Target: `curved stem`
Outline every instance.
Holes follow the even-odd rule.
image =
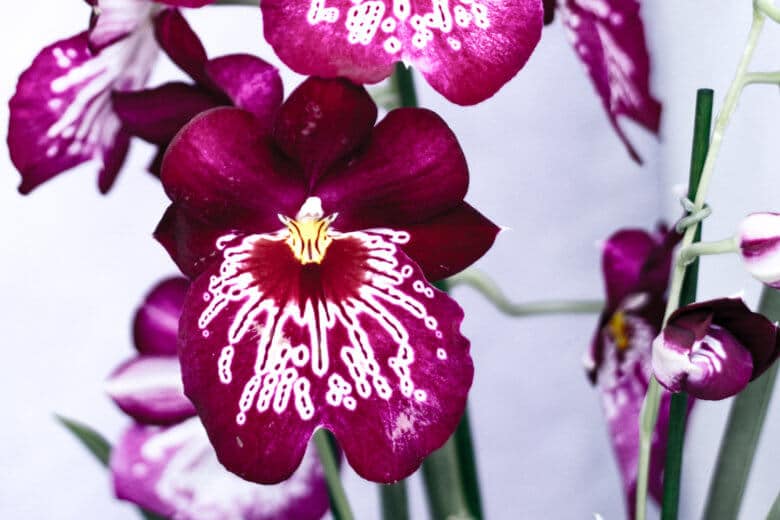
[[[755,72],[749,73],[745,75],[745,85],[754,84],[770,84],[775,85],[780,84],[780,71],[772,71],[770,72]]]
[[[331,503],[331,508],[335,518],[339,520],[355,520],[341,481],[335,450],[332,444],[327,431],[323,429],[319,429],[314,433],[314,438],[320,461],[322,465],[325,475]]]
[[[702,242],[697,242],[679,251],[677,263],[684,266],[688,265],[700,256],[733,253],[739,251],[738,238],[736,236],[718,241]]]
[[[498,285],[485,274],[476,270],[469,269],[445,280],[448,289],[463,285],[471,287],[476,290],[492,303],[504,314],[517,317],[526,316],[552,314],[583,314],[599,313],[603,308],[605,302],[596,300],[556,300],[519,303],[513,302],[508,299]]]
[[[721,109],[714,126],[708,152],[702,169],[701,176],[694,200],[694,212],[703,209],[717,156],[721,147],[724,134],[745,84],[745,77],[765,21],[765,15],[756,7],[753,11],[752,21],[745,47],[733,80],[728,90]],[[636,500],[636,520],[646,520],[646,510],[651,438],[657,419],[660,402],[660,387],[655,378],[651,377],[640,420],[640,446]],[[663,322],[678,308],[686,267],[676,263],[672,275],[668,302]],[[682,242],[682,250],[693,243],[698,226],[691,226],[686,230]]]
[[[773,0],[755,0],[754,4],[757,9],[777,23],[780,23],[780,10],[774,5]]]

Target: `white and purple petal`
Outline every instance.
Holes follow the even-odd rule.
[[[120,498],[134,503],[148,510],[166,517],[187,520],[317,520],[327,512],[329,503],[323,471],[312,448],[307,451],[297,472],[288,481],[272,486],[263,486],[243,480],[224,469],[219,463],[199,420],[194,418],[172,427],[161,427],[136,425],[126,431],[112,453],[110,464],[116,495]]]
[[[142,355],[176,356],[178,329],[178,324],[185,296],[189,287],[189,283],[186,279],[179,277],[173,277],[163,280],[155,285],[145,298],[143,303],[136,313],[133,326],[133,337],[136,348]]]
[[[92,51],[97,52],[151,23],[151,19],[164,8],[160,4],[149,0],[86,0],[93,8],[89,32],[89,44]]]
[[[741,222],[738,232],[739,248],[742,259],[747,270],[755,278],[773,288],[780,288],[780,214],[764,212],[750,214]]]
[[[399,247],[410,239],[408,233],[382,229],[347,232],[329,231],[326,252],[319,263],[302,264],[292,251],[290,228],[267,234],[224,236],[220,241],[222,261],[206,270],[193,282],[181,319],[180,350],[185,390],[196,406],[222,464],[245,479],[266,483],[280,482],[297,468],[311,434],[319,426],[333,431],[352,467],[364,478],[381,482],[393,482],[412,474],[426,456],[445,442],[459,422],[473,375],[468,342],[459,332],[463,311],[447,296],[428,285],[421,271]],[[338,218],[330,221],[337,230]]]
[[[464,105],[475,104],[491,96],[517,73],[529,58],[541,36],[543,10],[541,0],[369,0],[356,2],[349,0],[265,0],[261,3],[265,37],[283,61],[297,72],[325,77],[346,77],[358,83],[375,83],[389,76],[396,62],[412,63],[436,90],[453,102]]]
[[[144,85],[158,51],[150,26],[138,30],[96,54],[89,49],[87,32],[57,42],[43,49],[26,71],[20,77],[15,94],[10,101],[10,116],[8,140],[12,161],[22,175],[21,192],[26,193],[60,173],[88,160],[97,159],[103,164],[99,178],[99,187],[103,193],[110,188],[121,166],[128,146],[129,138],[112,108],[110,91],[138,89]]]
[[[563,0],[560,5],[562,17],[574,49],[585,66],[608,114],[611,123],[631,155],[636,161],[640,160],[618,123],[619,116],[625,116],[656,134],[659,129],[661,105],[650,93],[650,65],[638,0]]]
[[[174,424],[194,415],[195,411],[192,403],[184,396],[178,359],[174,356],[151,356],[147,355],[134,358],[122,364],[110,375],[106,383],[106,391],[119,407],[138,422],[148,424]]]

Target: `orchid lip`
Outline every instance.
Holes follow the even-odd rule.
[[[279,220],[286,225],[289,237],[286,241],[295,257],[304,265],[312,263],[321,264],[329,247],[333,240],[330,231],[330,225],[338,216],[337,212],[324,218],[321,201],[318,197],[309,197],[303,205],[294,220],[279,213]]]

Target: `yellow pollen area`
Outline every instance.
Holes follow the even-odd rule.
[[[619,311],[614,313],[608,323],[608,328],[614,340],[618,350],[623,351],[629,347],[629,341],[627,321],[626,321],[624,312]]]
[[[324,218],[306,218],[297,220],[284,217],[283,221],[287,227],[290,234],[286,241],[294,256],[304,265],[312,263],[320,264],[323,260],[329,246],[333,240],[329,235],[328,231],[331,223],[334,219],[334,214]]]

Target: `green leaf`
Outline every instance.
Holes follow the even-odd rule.
[[[110,444],[102,435],[85,424],[59,415],[55,415],[56,419],[78,439],[104,466],[108,466],[109,457],[112,448]]]

